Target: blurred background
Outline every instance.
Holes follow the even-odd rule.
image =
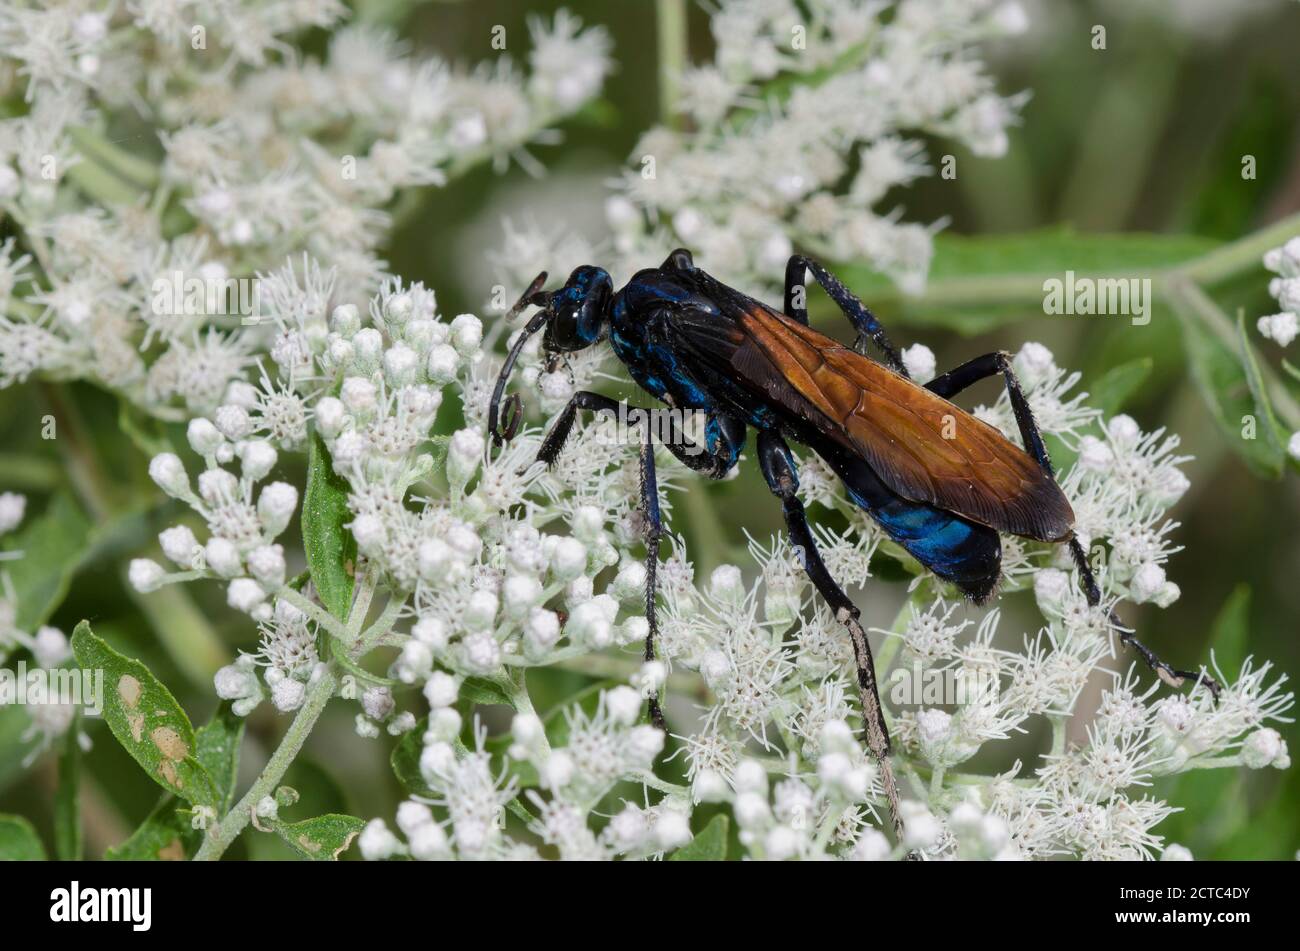
[[[1024,234],[1042,229],[1194,235],[1212,243],[1233,241],[1300,209],[1300,4],[1286,0],[1098,0],[1044,0],[1026,5],[1031,31],[994,48],[988,59],[1002,92],[1032,91],[1006,157],[987,161],[934,142],[930,154],[957,154],[957,179],[925,178],[897,197],[911,221],[943,221],[954,235]],[[1212,418],[1193,381],[1177,319],[1159,308],[1145,328],[1116,320],[1047,317],[1038,302],[988,315],[917,313],[884,284],[872,283],[861,290],[901,346],[919,340],[935,350],[941,370],[990,349],[1015,350],[1028,339],[1047,344],[1061,366],[1081,370],[1084,388],[1114,366],[1148,358],[1151,370],[1123,407],[1148,431],[1163,426],[1182,436],[1192,488],[1171,515],[1182,523],[1174,541],[1185,548],[1166,567],[1183,596],[1169,609],[1126,606],[1123,613],[1147,643],[1176,665],[1206,662],[1213,646],[1230,678],[1245,654],[1300,672],[1300,483],[1294,473],[1275,480],[1251,469]],[[565,127],[564,144],[536,150],[550,172],[537,180],[515,165],[501,175],[483,166],[445,190],[427,189],[383,252],[394,272],[437,288],[442,313],[484,312],[505,216],[571,228],[600,245],[608,180],[623,167],[640,134],[658,120],[654,6],[651,0],[570,0],[562,5],[611,31],[617,68],[599,105]],[[144,660],[200,723],[216,703],[200,658],[177,663],[157,626],[185,622],[127,590],[121,568],[169,523],[173,510],[157,507],[141,454],[121,436],[117,406],[88,386],[56,391],[34,382],[0,392],[0,487],[29,494],[29,522],[44,512],[58,487],[83,476],[68,449],[42,440],[32,418],[70,400],[83,428],[73,438],[96,443],[117,491],[140,502],[135,516],[85,536],[87,554],[53,623],[68,632],[84,617],[119,648]],[[1151,793],[1186,808],[1156,830],[1204,859],[1294,858],[1300,848],[1300,771],[1210,771],[1156,784]],[[348,708],[329,712],[285,781],[304,793],[301,816],[328,811],[390,816],[402,795],[386,762],[390,742],[357,740]],[[545,0],[398,4],[356,3],[359,14],[387,22],[413,45],[468,64],[488,57],[491,26],[523,37],[527,15],[562,6]],[[780,514],[753,465],[723,485],[694,482],[675,498],[673,525],[695,553],[697,576],[713,569],[708,557],[781,530]],[[85,767],[88,856],[125,837],[156,798],[156,788],[97,723]],[[48,753],[32,772],[21,771],[23,720],[0,710],[0,811],[26,814],[47,834],[55,767]],[[1276,310],[1263,266],[1212,291],[1225,313],[1244,311],[1247,325]],[[225,608],[220,588],[189,587],[230,648],[253,649],[257,632]],[[903,584],[881,581],[856,594],[871,626],[888,626],[903,598]],[[569,695],[586,682],[579,673],[549,672],[531,683],[540,705]],[[284,722],[264,705],[250,719],[249,748],[272,749]],[[1033,630],[1038,617],[1029,594],[1004,600],[1004,633]],[[287,855],[272,835],[241,838],[230,856]],[[690,5],[692,58],[707,57],[711,42],[705,12]],[[1015,754],[1029,759],[1047,748],[1047,736],[1030,734],[1017,741]],[[1264,362],[1280,365],[1280,349],[1249,329]],[[997,398],[990,381],[961,397],[967,406]],[[1092,25],[1107,25],[1107,50],[1090,46]],[[1257,178],[1242,180],[1242,156],[1257,158]],[[839,319],[822,312],[822,328],[842,337]],[[1300,732],[1286,728],[1292,751],[1300,750]]]

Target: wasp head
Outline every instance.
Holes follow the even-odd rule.
[[[600,267],[585,265],[574,270],[563,287],[550,295],[548,303],[543,348],[548,354],[552,355],[584,349],[602,340],[606,333],[613,287],[610,275]]]

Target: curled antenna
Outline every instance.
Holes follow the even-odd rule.
[[[543,310],[534,315],[529,321],[510,350],[496,383],[489,407],[488,430],[494,444],[498,446],[512,438],[517,433],[521,419],[522,404],[518,395],[512,395],[506,403],[506,414],[500,414],[501,402],[506,384],[520,353],[529,338],[545,325],[547,313]],[[533,281],[504,318],[508,323],[529,305],[545,306],[549,303],[551,295],[539,291],[545,283],[548,273],[542,272]]]

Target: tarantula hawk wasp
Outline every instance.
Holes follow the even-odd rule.
[[[641,270],[617,293],[608,272],[598,266],[579,266],[558,291],[542,292],[547,274],[539,274],[506,319],[533,305],[539,307],[509,351],[492,395],[487,426],[496,445],[514,436],[519,424],[520,397],[513,395],[500,413],[507,380],[527,339],[540,330],[552,370],[562,355],[607,340],[638,386],[668,406],[706,413],[702,448],[674,427],[665,446],[686,466],[711,478],[721,478],[737,464],[749,427],[757,432],[757,457],[766,482],[782,506],[788,533],[809,579],[852,640],[868,749],[878,761],[896,832],[902,834],[887,725],[881,708],[872,655],[859,610],[829,573],[818,551],[798,490],[798,473],[787,439],[817,452],[842,481],[850,499],[920,563],[978,604],[990,598],[1001,572],[1001,533],[1069,545],[1089,605],[1098,606],[1102,595],[1074,530],[1073,509],[1056,482],[1049,456],[1006,352],[976,357],[922,386],[910,379],[899,353],[872,312],[823,266],[800,254],[788,260],[782,312],[725,285],[695,266],[690,252],[679,248],[659,267]],[[647,545],[646,615],[650,625],[644,656],[655,658],[656,567],[661,530],[651,426],[646,424],[640,450],[642,503]],[[1002,375],[1025,449],[948,400],[979,380]],[[803,291],[809,271],[858,332],[851,349],[809,327]],[[537,460],[550,466],[560,454],[580,410],[617,413],[629,406],[593,391],[575,393],[543,440]],[[1217,697],[1218,685],[1203,672],[1174,669],[1138,641],[1112,611],[1109,618],[1119,637],[1172,687],[1189,677],[1205,684]],[[651,717],[663,725],[657,698],[650,699]],[[866,356],[869,343],[881,351],[883,364]]]

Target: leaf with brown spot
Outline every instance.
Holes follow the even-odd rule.
[[[103,716],[116,740],[159,785],[194,804],[218,808],[224,799],[211,776],[193,755],[196,745],[195,733],[188,717],[172,695],[141,662],[124,657],[92,632],[88,622],[83,621],[74,629],[72,645],[77,664],[84,670],[103,670],[105,684],[112,684],[118,689],[106,689],[102,698]],[[127,690],[120,689],[126,677]],[[134,709],[126,702],[135,699]]]

